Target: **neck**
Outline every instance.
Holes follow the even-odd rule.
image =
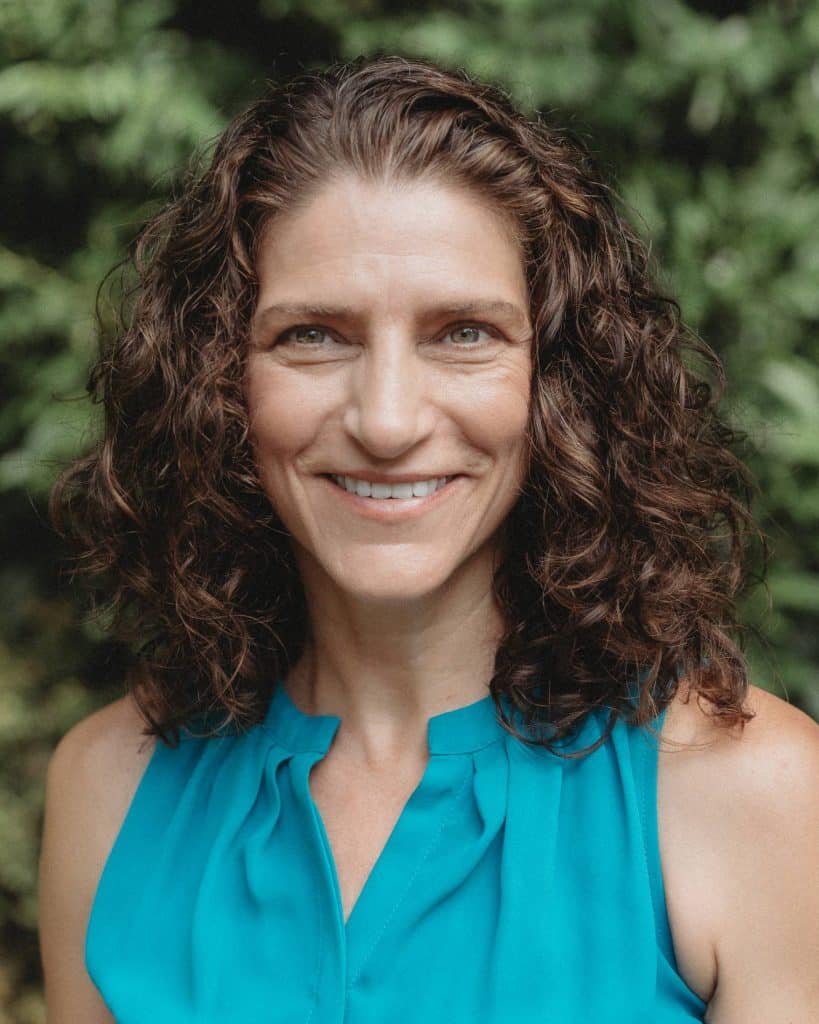
[[[335,600],[332,587],[307,588],[311,636],[300,659],[287,676],[286,687],[291,699],[307,714],[333,714],[343,719],[334,744],[355,760],[372,766],[419,756],[426,751],[427,720],[434,715],[473,703],[488,696],[488,685],[494,670],[495,655],[505,624],[489,582],[480,590],[464,588],[461,593],[428,594],[416,601],[387,606],[348,600]]]

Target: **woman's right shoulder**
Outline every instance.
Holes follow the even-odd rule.
[[[140,768],[147,764],[157,739],[144,735],[146,722],[134,698],[129,693],[95,711],[71,727],[59,741],[53,753],[50,768],[56,760],[81,770],[93,770],[103,767],[116,775],[118,782],[140,773]]]
[[[79,844],[86,847],[85,863],[89,876],[85,881],[91,893],[96,890],[99,875],[123,823],[129,807],[155,748],[157,738],[144,736],[145,721],[133,697],[129,694],[100,708],[71,727],[58,742],[49,761],[46,780],[46,827],[52,823],[61,833],[56,837],[72,848]],[[63,845],[53,852],[61,859],[70,856],[70,850]]]
[[[81,1020],[102,1024],[112,1020],[85,968],[85,938],[91,910],[101,874],[156,745],[156,738],[143,735],[146,722],[130,694],[95,711],[71,727],[60,740],[51,755],[46,773],[44,817],[39,867],[38,892],[40,945],[49,1020]]]
[[[60,739],[49,760],[46,788],[56,801],[85,805],[88,812],[96,816],[101,835],[111,828],[118,830],[154,750],[157,739],[143,735],[146,723],[133,697],[129,694],[102,707],[78,722]],[[73,806],[74,812],[82,812],[83,806]]]

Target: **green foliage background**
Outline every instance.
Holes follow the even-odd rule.
[[[3,381],[0,427],[1,592],[0,643],[0,1024],[45,1021],[36,926],[36,882],[45,766],[55,742],[75,721],[123,693],[123,653],[107,642],[100,626],[83,621],[80,600],[59,576],[59,548],[45,520],[45,497],[58,469],[92,436],[97,414],[83,394],[95,342],[93,314],[96,286],[179,176],[192,152],[214,136],[268,78],[374,50],[440,58],[503,84],[528,111],[540,108],[585,137],[630,207],[689,323],[721,354],[728,371],[725,411],[755,442],[750,461],[760,487],[756,513],[773,542],[769,612],[762,589],[745,606],[746,621],[760,623],[769,643],[750,642],[752,679],[819,718],[819,331],[819,6],[815,3],[648,0],[454,0],[432,3],[397,0],[211,0],[0,0],[0,136],[4,182],[0,198],[0,371]]]

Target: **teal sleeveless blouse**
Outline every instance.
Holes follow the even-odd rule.
[[[515,740],[499,723],[491,696],[428,720],[429,760],[345,924],[331,848],[308,786],[310,768],[328,752],[341,719],[303,713],[278,682],[264,721],[244,732],[204,739],[184,732],[176,750],[157,742],[101,874],[90,913],[85,944],[86,969],[118,1024],[445,1024],[683,1024],[703,1020],[706,1006],[678,974],[667,917],[659,856],[656,805],[657,744],[648,732],[619,720],[605,745],[575,762]],[[563,752],[594,742],[604,731],[608,711],[594,711]]]

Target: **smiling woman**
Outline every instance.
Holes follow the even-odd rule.
[[[428,180],[397,184],[350,177],[334,180],[295,213],[281,213],[266,227],[257,251],[258,303],[265,326],[257,329],[247,362],[246,389],[256,462],[265,491],[292,541],[301,577],[310,595],[311,617],[327,618],[343,607],[362,637],[386,600],[442,607],[457,621],[458,592],[468,605],[486,594],[495,536],[517,499],[526,469],[527,428],[532,357],[527,284],[521,249],[507,224],[478,195]],[[449,477],[451,481],[427,496],[412,496],[412,484]],[[293,326],[284,310],[301,309],[317,323]],[[465,309],[492,322],[464,323]],[[333,482],[334,476],[361,481],[353,489]],[[392,483],[409,487],[409,493],[380,492]],[[463,693],[479,695],[476,678]],[[324,299],[324,316],[315,312]]]
[[[706,376],[721,364],[652,284],[647,256],[581,143],[516,109],[502,90],[426,61],[387,57],[344,64],[277,84],[227,127],[206,170],[145,228],[136,245],[132,316],[93,369],[88,389],[106,405],[105,436],[54,485],[51,517],[110,604],[114,634],[134,644],[127,695],[79,724],[61,740],[49,767],[40,887],[42,945],[49,1013],[84,1022],[422,1021],[769,1024],[814,1019],[819,991],[816,868],[819,730],[806,716],[748,683],[734,608],[751,560],[748,479]]]

